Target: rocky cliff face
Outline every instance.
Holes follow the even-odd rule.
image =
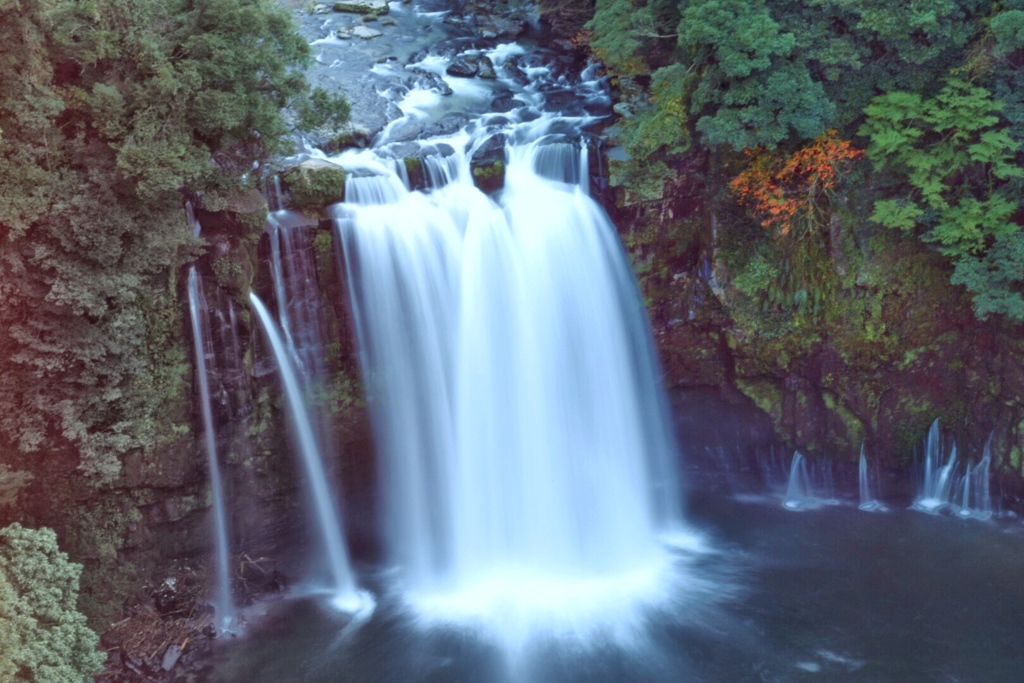
[[[263,231],[264,203],[259,199],[250,210],[198,215],[208,247],[195,265],[203,283],[210,314],[213,354],[207,358],[218,450],[228,503],[232,555],[263,559],[289,573],[301,571],[307,526],[299,483],[299,465],[294,459],[274,359],[249,310],[248,293],[252,289],[268,301],[275,301],[270,266],[270,236]],[[53,500],[84,489],[60,483],[75,472],[55,473],[46,486],[53,496],[39,499],[37,516],[60,530],[70,554],[85,565],[80,606],[100,629],[116,619],[125,604],[145,602],[175,563],[203,569],[212,550],[211,498],[191,356],[183,274],[178,337],[182,359],[182,384],[168,403],[165,432],[156,447],[131,454],[125,461],[122,476],[110,486],[58,505]],[[358,553],[373,554],[373,464],[368,419],[363,403],[344,283],[340,276],[329,222],[321,225],[314,216],[303,229],[304,245],[313,264],[332,357],[324,387],[323,403],[338,437],[328,468],[339,489],[360,513],[346,516]],[[76,515],[59,514],[73,505]]]
[[[817,316],[800,317],[756,306],[736,287],[730,268],[745,257],[744,228],[728,205],[714,212],[699,197],[704,180],[697,174],[681,177],[681,186],[661,199],[639,201],[620,186],[604,195],[634,262],[648,306],[668,386],[681,390],[712,390],[734,402],[748,399],[769,418],[777,439],[790,449],[854,463],[862,444],[892,469],[907,471],[931,421],[937,418],[976,462],[991,433],[997,473],[993,490],[1004,494],[1004,504],[1019,507],[1024,473],[1024,349],[1020,326],[976,320],[964,293],[949,284],[945,266],[935,257],[889,237],[888,247],[867,258],[853,233],[844,237],[843,277],[851,285],[824,298]]]

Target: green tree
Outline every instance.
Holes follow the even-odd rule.
[[[589,41],[590,47],[598,57],[619,74],[627,76],[647,73],[649,69],[641,53],[644,43],[637,34],[638,19],[637,10],[630,0],[597,0],[594,16],[585,26],[592,34]]]
[[[1009,180],[1024,176],[1024,172],[1015,162],[1019,144],[1007,133],[1005,120],[1000,114],[1003,104],[994,100],[989,90],[952,77],[935,97],[926,99],[914,93],[894,92],[876,98],[866,110],[868,117],[860,132],[871,140],[866,152],[878,171],[886,170],[896,182],[888,198],[876,201],[872,220],[890,228],[919,232],[921,239],[952,259],[955,266],[954,283],[965,285],[972,292],[979,317],[995,312],[1024,320],[1024,308],[1020,304],[1019,286],[1023,283],[1020,238],[1021,226],[1012,220],[1020,205],[1008,188]]]
[[[692,97],[691,110],[697,117],[696,127],[712,146],[725,145],[740,150],[763,146],[773,147],[794,134],[802,138],[813,138],[823,133],[834,112],[833,104],[826,98],[821,84],[813,79],[806,63],[795,50],[797,41],[793,32],[785,30],[773,17],[765,0],[687,0],[680,7],[685,7],[679,27],[679,45],[689,57],[690,66],[699,76]]]
[[[181,316],[176,294],[176,273],[198,248],[185,223],[183,205],[187,196],[209,210],[221,210],[260,181],[253,167],[288,148],[291,129],[281,111],[292,108],[309,124],[344,121],[348,113],[344,100],[317,91],[311,98],[301,70],[310,58],[308,44],[297,34],[287,11],[272,0],[0,0],[0,260],[0,439],[6,453],[20,454],[17,466],[40,474],[71,459],[96,486],[116,480],[125,453],[156,449],[184,431],[191,415],[179,405],[189,378],[187,355],[180,339]]]
[[[67,555],[59,550],[55,533],[49,529],[33,530],[14,524],[0,530],[0,680],[40,683],[86,683],[103,670],[105,655],[97,650],[99,638],[87,625],[84,616],[76,610],[81,566],[68,561]]]

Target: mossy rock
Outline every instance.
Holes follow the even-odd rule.
[[[389,13],[389,8],[387,0],[348,0],[334,3],[333,8],[335,12],[353,13],[361,15],[371,13],[379,15]]]
[[[842,401],[839,397],[825,390],[822,394],[823,402],[831,417],[832,421],[830,425],[829,435],[833,447],[851,456],[858,452],[859,446],[866,438],[867,432],[863,423]]]
[[[486,193],[491,193],[503,188],[505,165],[503,160],[497,160],[490,163],[474,167],[472,172],[474,183],[480,190]]]
[[[738,390],[752,400],[760,410],[769,416],[774,430],[778,433],[785,433],[783,421],[784,415],[783,407],[784,393],[772,380],[754,378],[748,379],[736,378],[735,383]]]
[[[403,159],[410,187],[414,190],[423,190],[426,186],[426,177],[424,171],[422,158],[417,157],[407,157]]]
[[[294,206],[302,211],[317,211],[330,204],[344,200],[346,173],[340,166],[324,160],[309,159],[285,173],[282,180],[289,192]]]

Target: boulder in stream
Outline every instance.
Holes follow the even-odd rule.
[[[479,73],[480,67],[479,62],[476,56],[468,55],[461,55],[452,60],[445,72],[451,76],[463,78],[471,78],[475,76]]]
[[[338,165],[322,159],[308,159],[283,174],[282,181],[290,193],[293,202],[297,208],[305,210],[317,210],[329,204],[343,200],[346,178],[345,171]]]
[[[345,0],[334,3],[333,8],[335,12],[352,13],[362,15],[371,13],[378,15],[390,13],[387,0]]]
[[[368,40],[370,39],[379,37],[383,35],[381,31],[364,25],[357,25],[351,29],[350,33],[352,36]]]

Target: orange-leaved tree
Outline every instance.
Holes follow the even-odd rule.
[[[765,311],[778,310],[818,316],[824,302],[832,297],[837,285],[836,276],[841,268],[838,258],[840,237],[834,209],[837,184],[849,166],[864,154],[848,141],[839,139],[836,130],[829,130],[790,154],[758,148],[746,151],[749,164],[730,184],[731,191],[770,234],[770,239],[734,278],[736,288],[760,304]]]
[[[840,175],[850,162],[862,157],[863,152],[853,147],[850,141],[839,139],[837,131],[829,130],[788,156],[758,148],[745,152],[751,160],[747,168],[730,182],[730,188],[741,203],[747,205],[763,227],[774,229],[778,236],[802,237],[828,223],[834,191]]]

